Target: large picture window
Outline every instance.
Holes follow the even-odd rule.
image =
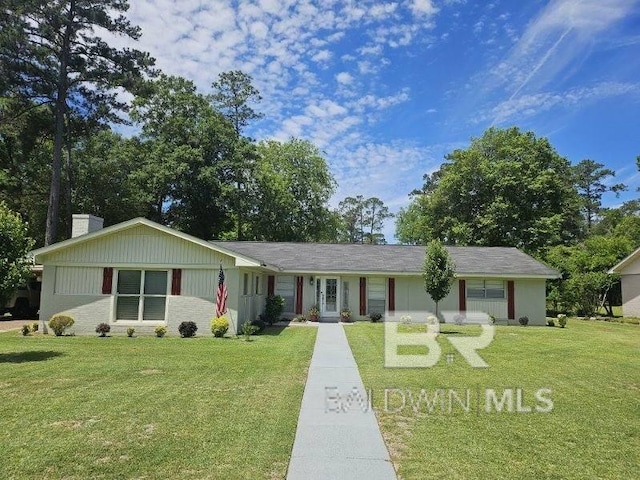
[[[505,285],[504,281],[496,280],[467,280],[467,298],[476,299],[505,299]]]
[[[116,296],[116,320],[129,321],[165,321],[168,271],[142,270],[119,270],[118,274]]]

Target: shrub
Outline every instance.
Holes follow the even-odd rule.
[[[250,336],[257,332],[258,329],[259,328],[252,324],[252,322],[247,321],[245,322],[244,322],[241,328],[241,333],[244,335],[245,341],[250,341]]]
[[[547,319],[547,326],[552,327],[556,326],[555,325],[555,323],[553,319]]]
[[[217,317],[212,320],[211,325],[211,330],[215,338],[216,337],[223,337],[227,333],[229,326],[228,320],[224,317]]]
[[[495,324],[496,322],[496,317],[494,315],[490,314],[489,313],[488,317],[491,324]]]
[[[371,312],[369,315],[371,322],[375,323],[381,320],[382,318],[382,314],[378,312]]]
[[[55,336],[62,336],[66,329],[72,326],[75,322],[72,316],[65,315],[59,314],[51,317],[48,323],[49,328],[54,332]]]
[[[162,325],[159,325],[155,327],[154,330],[155,335],[159,338],[161,338],[165,336],[168,330],[166,326]]]
[[[184,338],[189,338],[195,336],[198,328],[194,321],[184,321],[180,323],[178,328],[180,335]]]
[[[109,334],[110,330],[110,325],[106,323],[99,323],[94,331],[99,334],[100,337],[105,337],[108,332]]]
[[[292,321],[298,323],[302,323],[306,322],[306,317],[303,315],[298,315],[293,318]]]
[[[558,322],[561,328],[565,328],[565,327],[567,323],[567,315],[565,314],[558,314],[557,316]]]
[[[265,307],[265,319],[267,323],[272,324],[278,321],[284,309],[285,301],[283,297],[278,295],[268,296],[265,300],[266,304]]]
[[[37,332],[39,329],[39,323],[37,322],[31,322],[29,325],[30,332],[33,333]]]
[[[518,321],[520,325],[524,326],[528,325],[528,322],[529,320],[527,316],[523,316],[519,318]]]
[[[262,332],[266,326],[266,324],[261,315],[260,317],[255,320],[251,321],[251,325],[255,326],[257,329],[256,333]]]
[[[126,329],[126,333],[129,338],[133,337],[133,336],[135,332],[135,328],[130,326]]]
[[[26,324],[21,327],[21,334],[24,336],[28,336],[31,332],[30,326]]]

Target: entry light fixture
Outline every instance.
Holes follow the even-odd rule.
[[[309,282],[312,287],[314,284],[314,277],[312,276],[309,277]]]

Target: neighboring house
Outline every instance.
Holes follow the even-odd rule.
[[[640,317],[640,247],[607,272],[611,274],[615,273],[620,275],[621,279],[622,301],[622,311],[624,317]]]
[[[33,251],[34,260],[44,266],[40,318],[44,324],[53,314],[67,312],[75,318],[74,332],[91,333],[99,322],[108,322],[116,334],[131,325],[142,331],[150,331],[158,324],[166,325],[175,333],[181,321],[190,320],[197,323],[201,333],[208,332],[214,315],[219,268],[223,267],[228,294],[227,307],[232,332],[236,332],[245,321],[254,319],[263,312],[266,296],[276,294],[285,298],[284,316],[289,317],[306,312],[313,305],[318,305],[323,320],[337,319],[342,308],[351,308],[355,319],[364,319],[369,313],[414,310],[435,311],[435,305],[424,291],[422,273],[425,249],[420,246],[217,241],[208,242],[142,218],[138,218],[102,229],[96,216],[74,216],[76,237]],[[484,311],[500,319],[515,321],[521,316],[529,316],[530,324],[545,325],[545,279],[558,277],[558,273],[514,248],[492,247],[447,247],[456,264],[456,279],[449,296],[440,302],[439,311]]]

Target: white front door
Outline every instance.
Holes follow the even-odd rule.
[[[340,291],[339,278],[335,277],[318,277],[317,282],[316,293],[321,317],[338,317],[340,313]]]

